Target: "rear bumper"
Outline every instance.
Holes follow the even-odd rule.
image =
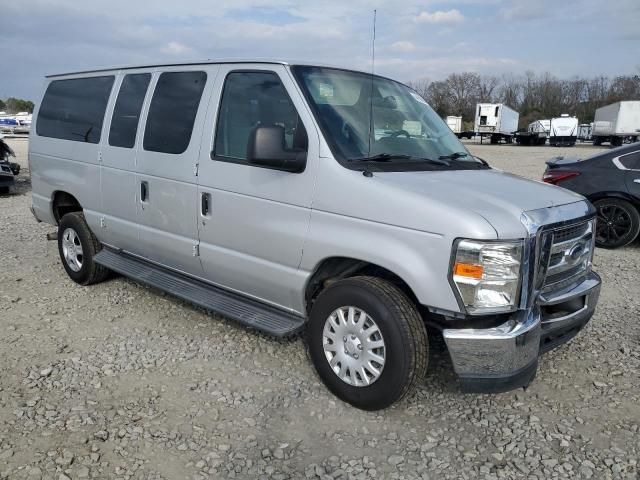
[[[528,311],[518,311],[507,322],[494,328],[482,329],[444,329],[443,335],[463,392],[496,393],[526,386],[534,379],[537,370],[538,356],[570,340],[586,325],[593,315],[600,294],[600,277],[592,271],[587,278],[572,290],[551,296],[541,296],[537,304]]]

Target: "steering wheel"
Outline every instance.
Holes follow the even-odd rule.
[[[405,137],[407,138],[411,138],[411,135],[405,130],[401,129],[393,132],[389,135],[390,137],[395,138],[401,135],[407,136]]]

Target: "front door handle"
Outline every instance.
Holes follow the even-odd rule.
[[[142,181],[140,185],[140,198],[141,202],[146,202],[148,201],[149,191],[148,182],[146,181]]]
[[[202,216],[208,216],[210,211],[210,194],[208,193],[202,193],[201,196],[201,212]]]

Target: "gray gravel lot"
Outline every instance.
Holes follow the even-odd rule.
[[[361,412],[335,399],[320,382],[307,358],[302,340],[277,341],[252,333],[157,291],[119,277],[86,289],[68,279],[59,261],[55,242],[47,242],[44,236],[55,228],[37,223],[29,212],[30,189],[25,140],[10,140],[23,167],[16,194],[0,197],[0,479],[193,479],[216,478],[424,479],[569,478],[639,478],[640,434],[640,244],[614,251],[597,250],[594,263],[604,282],[600,304],[592,323],[571,343],[542,357],[536,381],[527,389],[498,395],[466,395],[458,391],[447,355],[436,347],[426,379],[407,398],[385,412]],[[472,151],[496,167],[539,180],[547,158],[559,154],[589,154],[597,149],[584,145],[571,149],[469,144]]]

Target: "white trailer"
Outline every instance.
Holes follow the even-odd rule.
[[[463,128],[463,122],[461,116],[448,116],[444,119],[447,125],[458,138],[464,138],[471,139],[476,134],[472,131],[465,131]]]
[[[461,133],[462,131],[462,117],[460,116],[447,116],[445,120],[447,125],[456,135]]]
[[[580,124],[578,128],[578,137],[577,135],[578,140],[582,141],[583,142],[592,140],[592,136],[593,122],[592,123]]]
[[[550,120],[550,125],[549,144],[553,146],[575,146],[577,138],[579,121],[577,117],[571,116],[568,114],[563,114],[559,117],[555,117]]]
[[[518,144],[523,145],[544,145],[546,142],[548,134],[544,124],[543,125],[544,120],[537,120],[530,123],[526,131],[516,132],[515,137]]]
[[[508,143],[512,143],[514,135],[518,127],[519,113],[504,104],[486,103],[478,103],[476,109],[476,115],[474,128],[476,133],[482,137],[489,136],[492,144],[497,143],[503,139]]]
[[[610,142],[612,146],[620,146],[625,140],[636,142],[640,137],[640,101],[621,101],[597,109],[595,114],[593,131],[592,133],[594,145],[599,145],[604,142]]]
[[[550,133],[550,128],[551,120],[549,119],[543,119],[538,121],[540,122],[540,123],[544,129],[548,137]]]

